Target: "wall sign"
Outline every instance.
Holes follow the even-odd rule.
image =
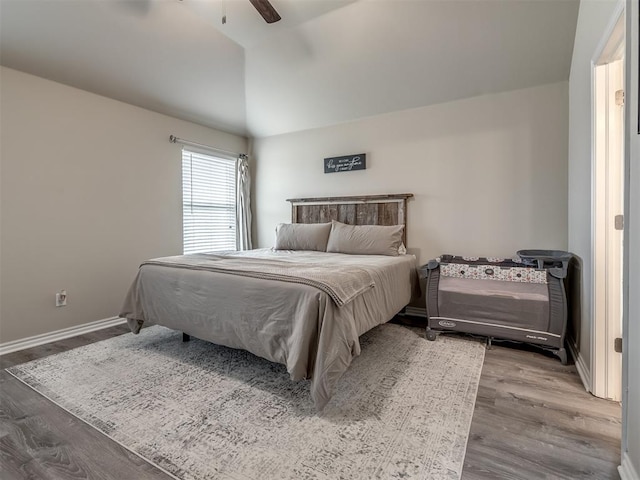
[[[363,153],[359,154],[336,157],[326,158],[324,160],[324,173],[331,173],[366,169],[366,154]]]

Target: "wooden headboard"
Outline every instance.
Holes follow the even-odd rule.
[[[347,224],[356,225],[404,225],[403,240],[406,246],[406,207],[407,199],[413,197],[412,193],[398,194],[307,198],[286,199],[292,204],[292,214],[291,219],[292,223],[322,223],[334,220]]]

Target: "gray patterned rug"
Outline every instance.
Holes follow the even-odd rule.
[[[9,372],[57,404],[162,469],[180,479],[245,479],[309,480],[316,479],[460,479],[485,348],[478,342],[445,336],[432,343],[422,338],[422,331],[388,323],[361,336],[362,352],[339,382],[335,396],[320,415],[314,411],[307,382],[291,382],[284,367],[243,352],[196,340],[182,344],[181,334],[161,327],[146,328],[138,335],[128,334],[13,367]]]

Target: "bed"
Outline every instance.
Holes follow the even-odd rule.
[[[138,333],[143,325],[158,324],[213,343],[248,351],[267,360],[285,365],[292,380],[311,379],[311,397],[317,409],[321,410],[331,398],[336,383],[360,351],[358,337],[375,326],[388,321],[409,303],[417,285],[416,258],[402,253],[406,240],[406,203],[411,194],[288,199],[292,206],[292,223],[278,225],[275,247],[241,252],[219,252],[176,256],[149,260],[141,265],[125,299],[120,316],[126,318],[133,333]],[[387,243],[389,231],[393,234],[393,244]]]

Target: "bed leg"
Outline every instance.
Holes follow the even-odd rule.
[[[182,337],[182,341],[184,342],[188,342],[190,339],[190,335],[187,334],[183,332]]]

